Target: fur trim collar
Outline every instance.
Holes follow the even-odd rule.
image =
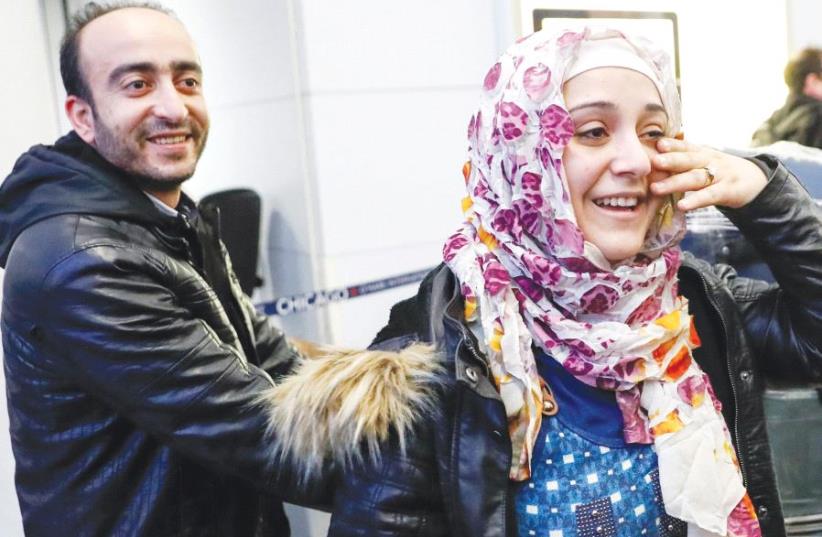
[[[270,409],[268,432],[281,463],[292,464],[304,480],[317,473],[328,462],[346,466],[366,458],[377,460],[380,455],[380,445],[387,440],[392,429],[397,436],[400,448],[404,451],[408,433],[417,420],[433,408],[435,389],[443,366],[430,345],[414,344],[399,352],[375,350],[363,351],[348,351],[330,350],[322,357],[304,360],[292,375],[286,377],[260,398],[260,402]]]

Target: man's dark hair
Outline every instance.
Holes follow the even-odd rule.
[[[807,75],[812,74],[818,74],[822,77],[822,49],[816,48],[805,48],[789,61],[784,70],[784,79],[792,95],[798,95],[802,94]]]
[[[64,87],[68,95],[74,95],[84,100],[93,105],[91,91],[79,65],[79,33],[92,21],[108,13],[125,8],[143,8],[155,10],[168,15],[175,16],[172,11],[155,2],[137,1],[116,1],[114,2],[89,2],[74,13],[68,23],[66,31],[61,43],[60,52],[60,71]]]

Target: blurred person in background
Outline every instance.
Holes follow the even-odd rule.
[[[557,33],[538,32],[514,44],[486,74],[480,108],[468,124],[469,160],[465,167],[465,224],[444,244],[444,264],[430,273],[414,297],[396,304],[372,348],[414,350],[394,359],[370,363],[371,389],[387,393],[384,410],[363,404],[359,373],[309,371],[280,383],[274,421],[300,431],[282,449],[310,475],[329,454],[340,462],[329,536],[686,536],[781,537],[785,532],[765,427],[762,397],[764,375],[809,380],[822,378],[822,213],[794,177],[776,159],[765,155],[745,159],[680,140],[680,105],[668,56],[651,43],[614,31]],[[728,266],[713,266],[680,250],[686,212],[715,205],[752,241],[775,275],[776,284],[741,278]],[[389,434],[357,437],[352,433],[390,409],[399,417]],[[388,380],[400,370],[421,371],[426,360],[437,367],[418,376],[413,388]],[[338,415],[316,402],[344,395]],[[338,432],[330,447],[325,425]]]
[[[784,70],[784,79],[789,90],[789,94],[784,105],[773,113],[769,119],[765,121],[753,135],[753,146],[767,145],[780,141],[791,141],[806,146],[822,149],[822,50],[815,48],[805,48],[789,61]]]

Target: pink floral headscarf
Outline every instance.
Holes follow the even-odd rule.
[[[529,478],[533,447],[541,424],[543,395],[531,345],[537,345],[585,384],[615,391],[623,417],[626,442],[655,444],[659,461],[661,489],[668,513],[690,523],[692,535],[760,536],[759,524],[745,490],[728,431],[707,378],[692,358],[692,349],[699,345],[685,299],[677,295],[677,275],[681,253],[677,245],[684,232],[684,215],[667,205],[653,224],[640,254],[613,267],[594,244],[586,242],[576,221],[562,164],[563,151],[575,130],[565,106],[561,87],[591,41],[609,40],[642,60],[642,72],[655,83],[668,116],[667,135],[673,135],[680,130],[680,105],[668,56],[650,43],[612,31],[594,33],[587,31],[553,36],[541,31],[515,43],[487,73],[479,111],[471,118],[468,129],[470,159],[464,169],[468,195],[463,201],[467,221],[444,245],[444,260],[460,281],[467,318],[481,320],[491,371],[507,412],[513,452],[510,478],[521,481]]]

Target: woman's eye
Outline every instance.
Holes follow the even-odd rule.
[[[664,137],[665,134],[663,130],[657,129],[651,129],[647,131],[646,131],[644,135],[649,138],[658,139]]]
[[[603,127],[596,127],[580,131],[575,135],[581,138],[594,140],[598,140],[603,138],[607,136],[607,130]]]

